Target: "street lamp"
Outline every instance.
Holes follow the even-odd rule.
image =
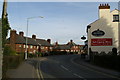
[[[30,19],[39,18],[45,18],[42,16],[38,16],[34,17],[31,17],[27,18],[27,23],[26,36],[26,46],[25,55],[25,59],[27,59],[27,47],[28,37],[27,39],[28,33],[28,24]]]

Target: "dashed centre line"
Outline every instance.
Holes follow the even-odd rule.
[[[62,65],[60,65],[62,68],[70,72],[75,76],[80,78],[84,80],[88,80],[83,77],[75,73],[73,73],[70,71],[68,70],[70,69],[68,69]]]
[[[62,68],[68,71],[69,71],[67,68],[62,65],[61,66]]]

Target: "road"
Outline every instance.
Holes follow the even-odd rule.
[[[95,79],[100,80],[113,80],[114,76],[113,78],[113,76],[103,73],[97,71],[93,69],[94,70],[87,68],[89,67],[82,66],[84,65],[77,64],[77,63],[73,61],[76,57],[80,57],[80,55],[56,55],[52,56],[42,57],[37,59],[38,61],[38,71],[37,69],[38,74],[38,78],[41,78],[41,80],[45,80],[50,79],[50,78],[59,80],[63,79],[67,80],[65,79],[69,79],[72,80],[70,79],[76,80],[74,79],[81,80],[91,80]],[[114,79],[114,80],[118,80],[119,79]]]

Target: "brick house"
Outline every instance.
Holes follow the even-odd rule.
[[[70,52],[80,52],[80,45],[75,44],[73,41],[74,40],[69,40],[71,41],[66,44],[69,46],[70,46]]]
[[[53,51],[63,51],[70,52],[70,46],[69,46],[65,44],[58,44],[58,42],[56,42],[53,48]]]
[[[51,51],[52,49],[50,42],[51,40],[50,39],[46,40],[42,39],[38,39],[37,40],[36,35],[32,35],[32,38],[28,37],[27,36],[28,42],[27,40],[27,47],[26,45],[26,37],[24,36],[24,32],[19,32],[19,34],[16,33],[16,30],[11,30],[10,32],[10,36],[7,41],[7,45],[10,45],[12,49],[16,51],[18,53],[25,53],[26,49],[26,46],[27,48],[27,52],[29,53],[33,53],[33,54],[37,52],[42,52],[43,53]]]
[[[58,44],[58,42],[56,42],[53,48],[53,51],[62,51],[71,52],[75,52],[80,53],[81,51],[81,47],[85,46],[83,45],[78,45],[73,42],[73,40],[69,40],[71,41],[66,44]]]

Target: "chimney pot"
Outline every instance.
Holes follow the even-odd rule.
[[[70,40],[71,44],[73,41],[74,40]]]
[[[58,42],[56,42],[55,45],[58,46]]]
[[[22,31],[18,33],[20,34],[19,35],[23,37],[24,36],[24,32]]]
[[[99,9],[110,9],[110,8],[109,4],[100,4]]]
[[[35,39],[36,39],[36,35],[32,35],[32,38]]]
[[[47,39],[47,42],[51,43],[51,39]]]

